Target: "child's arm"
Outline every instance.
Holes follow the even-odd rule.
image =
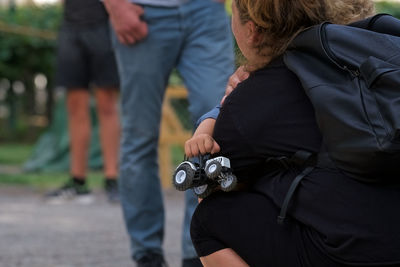
[[[194,133],[192,138],[185,142],[185,153],[187,157],[194,157],[199,155],[203,155],[208,153],[212,154],[216,153],[220,151],[220,147],[212,137],[214,127],[216,120],[212,118],[208,118],[203,120],[198,127]]]
[[[198,128],[201,123],[205,120],[208,119],[212,119],[216,120],[219,114],[221,105],[219,104],[211,110],[200,117],[197,121],[195,125],[195,128]]]
[[[213,109],[207,113],[200,117],[196,124],[197,128],[192,138],[185,142],[185,153],[187,157],[194,157],[199,155],[199,154],[203,155],[209,153],[213,154],[220,151],[220,147],[212,137],[213,132],[216,119],[219,114],[221,105],[222,105],[226,97],[235,89],[238,84],[249,77],[249,73],[245,69],[243,66],[241,66],[231,75],[227,84],[225,94],[220,103]]]

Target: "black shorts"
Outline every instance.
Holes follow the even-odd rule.
[[[278,225],[277,220],[279,209],[265,196],[257,193],[245,192],[216,192],[203,200],[198,206],[193,216],[191,226],[191,237],[198,256],[206,256],[225,248],[231,248],[252,267],[263,267],[267,266],[282,267],[341,267],[346,266],[330,259],[315,246],[312,240],[313,231],[309,228],[294,221],[289,221],[282,225]]]
[[[82,26],[65,24],[61,27],[58,38],[57,64],[56,81],[56,85],[68,88],[88,88],[91,86],[98,88],[118,88],[119,84],[118,72],[115,58],[110,39],[110,27],[107,21],[100,23],[87,26]]]

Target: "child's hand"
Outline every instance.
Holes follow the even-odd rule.
[[[197,134],[192,137],[192,138],[185,142],[185,155],[190,158],[190,157],[194,157],[200,155],[204,155],[208,153],[212,154],[216,153],[220,151],[220,147],[212,137],[208,134]]]

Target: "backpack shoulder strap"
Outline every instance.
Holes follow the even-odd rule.
[[[305,168],[300,174],[296,176],[294,180],[290,186],[283,203],[281,209],[280,213],[277,219],[278,224],[282,225],[286,217],[287,210],[291,199],[296,189],[303,178],[310,173],[316,167],[312,166],[308,166],[310,167]]]
[[[276,162],[280,164],[284,169],[289,169],[293,167],[303,168],[302,172],[296,176],[289,189],[286,195],[283,203],[281,209],[280,213],[277,219],[278,224],[283,224],[286,217],[287,210],[291,199],[297,188],[302,179],[312,171],[316,165],[315,154],[304,150],[299,150],[290,158],[284,156],[282,157],[272,157],[267,159],[266,163]]]
[[[295,166],[303,168],[302,172],[296,176],[291,184],[283,202],[280,213],[277,219],[278,224],[282,225],[284,222],[290,202],[297,188],[304,177],[305,177],[313,171],[315,167],[331,168],[335,167],[334,163],[330,160],[327,152],[322,149],[320,153],[317,154],[302,150],[297,151],[290,159],[286,159],[285,161],[290,163]],[[282,161],[282,158],[277,159]],[[288,164],[284,163],[283,165]]]
[[[387,34],[400,37],[400,21],[391,15],[382,13],[369,18],[362,20],[349,24],[349,26],[368,30],[373,31],[379,33]]]

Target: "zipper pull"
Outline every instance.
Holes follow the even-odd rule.
[[[349,72],[353,78],[359,77],[360,75],[360,71],[358,69],[352,70],[347,67],[348,66],[343,66],[343,69]]]

